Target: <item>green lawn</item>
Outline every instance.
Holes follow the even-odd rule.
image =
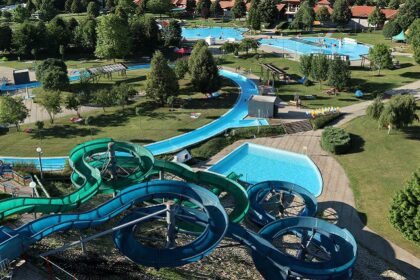
[[[400,69],[390,70],[386,69],[381,72],[381,76],[376,76],[376,72],[358,67],[351,67],[352,73],[351,87],[347,92],[343,92],[336,96],[328,96],[324,91],[330,87],[324,84],[321,90],[319,84],[316,83],[308,87],[300,84],[278,84],[277,93],[285,101],[292,100],[295,94],[304,95],[317,95],[317,100],[304,101],[303,105],[309,108],[318,108],[322,106],[347,106],[371,98],[375,94],[382,93],[390,89],[402,86],[420,79],[420,66],[416,64],[412,58],[404,57],[398,57],[402,67]],[[263,53],[259,59],[255,56],[251,56],[246,58],[237,58],[232,55],[225,55],[220,58],[220,64],[229,67],[234,68],[239,66],[243,70],[249,70],[256,75],[261,76],[261,70],[260,63],[271,63],[285,70],[293,77],[297,79],[302,76],[299,70],[299,62],[281,58],[272,54]],[[358,99],[353,96],[356,89],[361,89],[366,95],[364,99]]]
[[[16,132],[13,127],[9,133],[0,136],[0,155],[5,156],[11,155],[18,156],[36,156],[35,152],[36,146],[42,146],[46,156],[67,155],[75,145],[89,140],[93,138],[110,137],[142,144],[146,144],[165,139],[196,129],[212,121],[230,109],[236,100],[238,91],[237,87],[228,80],[224,80],[224,85],[220,92],[222,93],[221,97],[216,99],[206,99],[203,94],[194,92],[187,80],[180,80],[181,92],[178,99],[183,101],[182,109],[176,106],[175,111],[170,111],[168,107],[162,108],[158,107],[144,96],[128,107],[123,113],[119,107],[107,108],[105,112],[97,110],[81,117],[93,116],[93,122],[91,126],[70,123],[69,117],[57,119],[54,126],[45,121],[46,126],[42,133],[43,137],[42,142],[36,133]],[[131,84],[138,88],[143,88],[146,77],[139,74]],[[139,116],[135,115],[135,110],[137,106],[144,108],[144,112]],[[202,115],[197,119],[190,118],[191,112],[198,112]],[[35,128],[33,124],[22,126],[23,129],[28,127]],[[111,81],[108,85],[104,82],[103,86],[111,86]],[[129,75],[135,75],[133,70]]]
[[[420,248],[413,243],[407,240],[395,229],[391,225],[388,219],[388,213],[391,200],[397,190],[402,189],[406,180],[407,180],[413,171],[420,167],[420,123],[416,123],[412,126],[403,131],[393,131],[389,136],[386,129],[377,130],[377,122],[365,116],[358,118],[343,126],[352,136],[354,147],[350,153],[336,157],[344,168],[350,180],[353,191],[355,195],[357,208],[358,211],[367,215],[367,225],[382,236],[394,242],[420,258]]]
[[[214,18],[204,19],[200,17],[201,18],[189,19],[185,21],[186,27],[193,27],[212,26],[233,27],[246,27],[246,23],[247,22],[242,19],[241,20],[227,19],[223,20],[222,18],[218,18],[218,19]]]

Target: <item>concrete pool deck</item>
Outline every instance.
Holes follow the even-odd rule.
[[[350,182],[344,170],[337,161],[320,147],[320,140],[321,130],[285,135],[277,137],[270,137],[242,140],[238,141],[224,149],[199,168],[205,168],[210,166],[225,156],[245,142],[249,142],[274,148],[281,149],[298,153],[306,153],[318,167],[324,180],[323,192],[318,198],[319,208],[320,212],[324,212],[324,218],[338,219],[338,226],[346,228],[355,236],[356,240],[369,250],[373,252],[375,256],[379,256],[392,265],[395,269],[400,271],[410,279],[420,279],[420,260],[410,253],[388,240],[380,236],[363,224],[359,217],[356,207],[353,193],[350,186]]]

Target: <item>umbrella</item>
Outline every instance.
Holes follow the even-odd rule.
[[[364,95],[364,93],[360,90],[356,90],[355,95],[357,97],[363,97]]]

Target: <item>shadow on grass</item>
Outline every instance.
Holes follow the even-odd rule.
[[[42,137],[45,138],[68,138],[81,137],[99,134],[100,130],[96,128],[91,128],[87,126],[64,125],[55,125],[53,126],[48,128],[44,128],[42,131]],[[35,139],[39,138],[38,134],[31,134],[31,138]]]
[[[195,130],[195,129],[181,128],[176,130],[183,133],[187,133]]]
[[[400,75],[402,77],[408,78],[415,79],[419,80],[420,78],[420,72],[405,72]]]
[[[412,140],[416,140],[420,141],[420,126],[416,125],[417,126],[410,126],[406,128],[402,129],[402,130],[405,134],[405,138]]]
[[[112,114],[104,114],[94,117],[92,123],[93,126],[104,127],[114,127],[123,125],[128,121],[128,117],[127,114],[121,113],[116,113]]]
[[[130,139],[129,141],[134,143],[143,144],[148,144],[156,142],[156,141],[149,139]]]
[[[351,143],[351,147],[347,154],[359,153],[364,151],[364,147],[365,141],[362,137],[356,134],[350,133]]]

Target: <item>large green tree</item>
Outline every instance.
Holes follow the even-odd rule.
[[[41,82],[43,87],[48,90],[63,90],[67,88],[69,84],[69,79],[67,73],[67,67],[65,63],[60,59],[48,58],[36,66],[36,72],[35,70],[37,80]]]
[[[27,8],[20,5],[18,5],[15,9],[12,14],[13,14],[13,21],[18,23],[22,23],[29,18],[31,14],[29,10]]]
[[[369,24],[374,26],[375,28],[375,30],[378,26],[382,26],[386,20],[385,14],[382,12],[380,8],[376,7],[374,11],[368,16],[368,22]]]
[[[22,55],[30,55],[32,49],[39,51],[41,48],[45,48],[47,40],[47,32],[45,24],[41,21],[37,23],[31,23],[27,21],[23,23],[16,26],[14,31],[12,34],[12,44],[13,48],[17,54]]]
[[[417,63],[420,64],[420,19],[416,19],[410,26],[409,30],[410,30],[408,37],[409,42],[411,45],[414,51],[414,58]]]
[[[309,77],[311,73],[312,55],[302,55],[300,56],[300,60],[299,67],[300,71],[304,76]]]
[[[121,107],[124,112],[125,106],[129,104],[131,98],[135,96],[137,92],[132,86],[127,84],[128,83],[120,83],[120,84],[113,86],[111,92],[115,100],[117,105],[121,106]]]
[[[395,20],[391,20],[385,24],[382,31],[385,38],[390,38],[400,33],[402,29],[399,25]]]
[[[95,49],[96,46],[97,36],[96,30],[97,24],[96,20],[93,18],[88,18],[80,22],[80,24],[76,27],[74,32],[75,42],[78,46],[82,47],[87,50],[91,51]]]
[[[375,45],[369,49],[368,57],[370,61],[371,67],[378,70],[378,75],[380,75],[381,70],[388,67],[392,66],[392,62],[391,51],[389,47],[387,45],[383,44],[378,44],[376,45]]]
[[[94,18],[98,17],[100,13],[100,7],[98,3],[94,1],[91,2],[90,1],[87,7],[87,15]]]
[[[180,44],[182,39],[182,30],[180,25],[178,21],[174,20],[170,20],[168,26],[163,29],[163,34],[164,44],[167,48],[168,47],[172,46],[179,47]]]
[[[407,239],[411,240],[420,245],[420,175],[420,170],[417,170],[406,183],[404,188],[396,193],[391,204],[390,213],[390,218],[391,224],[403,234]]]
[[[35,98],[35,102],[43,107],[48,114],[50,118],[50,123],[53,124],[54,122],[55,115],[61,112],[62,111],[61,106],[61,92],[59,91],[50,91],[46,90],[38,93]]]
[[[395,128],[400,129],[406,127],[414,122],[418,117],[416,114],[416,101],[413,95],[398,95],[392,97],[385,107],[380,116],[379,121],[380,126],[388,126],[389,128],[388,133],[390,133],[391,129],[395,127]]]
[[[170,0],[148,0],[147,4],[147,8],[153,13],[161,15],[166,13],[170,11],[173,6]]]
[[[253,49],[255,52],[257,51],[260,44],[259,43],[257,40],[250,38],[244,38],[241,42],[239,46],[240,49],[246,52],[247,56],[248,55],[249,49]]]
[[[206,45],[197,45],[193,48],[198,48],[194,56],[191,56],[189,64],[191,77],[191,81],[193,85],[195,90],[205,93],[211,93],[218,90],[221,84],[221,80],[219,75],[217,66],[214,60],[213,56]]]
[[[314,12],[312,3],[310,1],[306,0],[301,5],[298,11],[295,16],[295,17],[291,24],[291,27],[297,29],[301,28],[306,29],[311,29],[315,18],[315,12]]]
[[[420,1],[416,0],[406,0],[404,4],[400,8],[397,15],[396,20],[403,29],[403,30],[407,30],[409,27],[416,19],[420,18]]]
[[[330,20],[330,14],[327,8],[328,7],[322,6],[317,10],[316,15],[316,19],[318,20],[323,24],[328,23]]]
[[[50,21],[47,25],[47,29],[49,38],[49,43],[50,51],[57,53],[60,45],[67,47],[70,42],[72,35],[69,29],[68,28],[67,24],[63,19],[59,17],[55,17],[54,19]]]
[[[322,82],[327,80],[328,76],[329,59],[325,56],[327,55],[319,54],[312,57],[311,66],[311,71],[310,75],[312,79],[319,82],[320,86],[321,89],[322,87]]]
[[[261,0],[259,4],[258,3],[258,8],[261,19],[262,22],[271,24],[275,22],[277,18],[278,12],[278,11],[276,6],[277,2],[273,0]]]
[[[231,10],[235,18],[241,18],[245,16],[246,14],[246,6],[244,1],[242,0],[235,0],[234,5]]]
[[[195,12],[198,14],[199,14],[204,18],[208,18],[210,15],[211,1],[209,0],[199,0],[195,8]]]
[[[157,48],[160,44],[160,40],[161,34],[159,28],[155,19],[153,16],[145,15],[140,15],[131,18],[129,22],[130,33],[132,38],[133,44],[135,47],[134,52],[150,52]]]
[[[210,12],[214,17],[217,17],[223,15],[224,12],[222,8],[221,9],[220,1],[218,0],[216,0],[211,3]]]
[[[80,94],[74,93],[75,92],[70,92],[64,96],[64,100],[63,100],[65,108],[69,110],[74,110],[79,118],[81,117],[80,110],[81,105],[82,107],[82,100]]]
[[[48,21],[52,19],[58,14],[58,10],[55,8],[53,0],[43,0],[39,9],[39,15],[40,19],[44,21]]]
[[[341,90],[347,87],[349,84],[351,76],[351,72],[349,68],[349,64],[345,61],[341,59],[339,58],[341,57],[336,57],[329,62],[328,74],[328,78],[327,83],[334,88]]]
[[[254,30],[260,30],[261,28],[261,15],[259,5],[259,0],[252,0],[251,3],[250,8],[248,12],[247,23],[250,28]]]
[[[112,93],[109,89],[102,89],[93,93],[93,102],[98,105],[102,107],[102,108],[105,113],[105,108],[111,106],[115,104],[115,98]]]
[[[0,97],[0,123],[5,124],[14,124],[17,130],[19,131],[19,124],[25,120],[29,115],[29,111],[25,105],[22,98],[17,97],[17,98],[12,97],[8,96]]]
[[[334,3],[333,8],[333,12],[331,18],[333,22],[339,26],[345,26],[350,20],[352,16],[352,14],[348,4],[347,0],[336,0]]]
[[[9,50],[10,50],[12,43],[12,31],[10,27],[6,24],[0,24],[0,51]]]
[[[157,101],[162,107],[167,101],[169,96],[174,96],[178,95],[179,91],[179,86],[177,78],[172,68],[168,64],[167,60],[159,50],[153,56],[151,63],[151,69],[147,77],[146,86],[146,94],[151,98]]]
[[[112,14],[108,14],[108,15],[100,17],[99,20],[96,31],[97,31],[97,42],[95,51],[95,55],[100,58],[112,59],[119,58],[123,58],[128,55],[131,49],[131,38],[129,33],[129,29],[125,21],[117,16]]]

